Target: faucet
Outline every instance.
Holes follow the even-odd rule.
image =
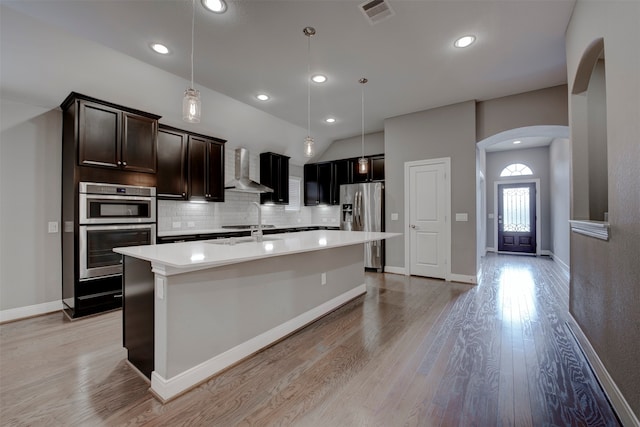
[[[252,204],[256,206],[258,211],[258,222],[257,229],[254,229],[252,225],[251,230],[251,234],[255,242],[262,242],[263,239],[262,224],[261,208],[260,204],[256,202],[252,202]]]

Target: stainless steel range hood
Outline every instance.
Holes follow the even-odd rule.
[[[239,148],[235,150],[235,179],[225,184],[225,190],[250,193],[265,193],[272,192],[274,190],[250,179],[250,168],[249,170],[250,162],[249,151],[244,148]]]

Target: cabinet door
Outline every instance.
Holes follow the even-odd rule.
[[[384,166],[384,157],[372,157],[369,161],[371,181],[385,181]]]
[[[274,172],[276,180],[276,188],[274,188],[274,202],[278,204],[289,204],[289,169],[288,158],[283,156],[276,156],[275,168]]]
[[[318,169],[316,164],[304,164],[304,202],[305,206],[314,206],[319,204],[318,176]]]
[[[120,165],[121,118],[119,110],[99,104],[87,101],[80,101],[78,122],[79,126],[78,157],[78,164],[86,166],[96,166],[114,168],[118,168]]]
[[[207,181],[208,177],[207,172],[207,146],[209,143],[207,140],[189,135],[188,150],[188,190],[189,198],[204,199],[207,197]]]
[[[123,132],[121,154],[122,168],[132,171],[154,173],[156,172],[157,121],[154,119],[133,114],[132,113],[122,112]]]
[[[323,205],[330,205],[332,202],[332,188],[333,166],[331,162],[317,164],[318,170],[318,204]]]
[[[187,199],[187,164],[186,160],[188,139],[186,134],[181,132],[163,129],[158,130],[157,187],[157,197],[160,199]]]
[[[346,159],[342,160],[338,160],[333,162],[334,172],[334,177],[332,193],[332,204],[335,205],[339,204],[339,196],[340,186],[344,184],[349,184],[353,183],[353,161],[350,159]]]
[[[221,143],[213,141],[207,141],[207,154],[208,158],[207,173],[207,200],[211,201],[224,202],[224,145]]]

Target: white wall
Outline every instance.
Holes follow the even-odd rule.
[[[315,162],[336,160],[360,156],[362,155],[362,138],[360,134],[358,136],[334,141],[327,149]],[[365,155],[374,155],[384,153],[384,132],[365,134],[364,151]]]
[[[0,119],[0,311],[44,304],[61,300],[61,252],[60,233],[48,234],[47,222],[56,222],[60,228],[61,204],[61,153],[62,113],[58,110],[53,110],[2,100]]]
[[[385,120],[385,217],[386,231],[393,232],[406,233],[408,224],[404,224],[404,163],[410,161],[447,157],[451,157],[451,213],[468,213],[468,222],[451,222],[451,273],[475,277],[476,273],[476,152],[475,139],[476,125],[474,100],[461,103],[396,117]],[[386,244],[386,262],[388,266],[405,268],[404,240],[400,238],[388,240]],[[391,221],[391,213],[398,213],[398,221]]]
[[[550,178],[550,200],[551,242],[550,249],[553,254],[554,259],[567,269],[570,263],[569,227],[570,211],[570,185],[571,179],[570,175],[571,165],[570,142],[568,138],[556,138],[552,142],[549,148]]]

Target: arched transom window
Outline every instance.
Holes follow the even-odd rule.
[[[514,163],[507,166],[503,169],[500,175],[502,177],[515,176],[532,175],[533,173],[531,169],[527,166],[523,164],[518,163]]]

